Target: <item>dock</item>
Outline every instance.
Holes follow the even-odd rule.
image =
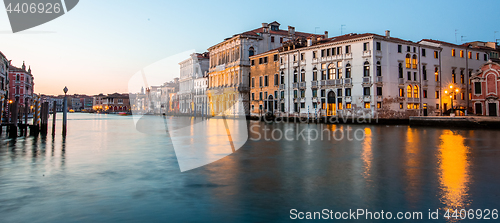
[[[500,129],[500,117],[476,116],[457,116],[453,117],[447,116],[415,116],[409,118],[409,122],[410,126],[419,126],[442,127],[446,127],[469,128],[477,128],[496,129]]]

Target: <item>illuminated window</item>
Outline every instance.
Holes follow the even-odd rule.
[[[403,103],[400,103],[399,108],[402,109],[403,109],[404,106]]]
[[[370,62],[366,61],[364,63],[363,73],[364,77],[366,77],[370,76],[369,70],[370,71],[369,63]]]
[[[452,72],[452,82],[455,83],[456,83],[456,78],[455,69],[453,69]]]
[[[419,89],[418,85],[415,85],[414,88],[414,98],[419,98]]]
[[[336,79],[336,71],[335,66],[333,63],[329,65],[328,68],[328,79]]]
[[[439,91],[436,91],[435,94],[435,98],[438,99],[439,99]]]
[[[411,58],[410,54],[407,54],[406,57],[406,68],[411,68]]]
[[[437,59],[438,59],[438,51],[434,51],[434,58]]]
[[[417,69],[417,56],[415,55],[413,55],[412,62],[412,67],[413,69]]]
[[[464,100],[464,93],[461,93],[461,100]]]
[[[423,90],[423,98],[427,98],[427,90]]]
[[[464,57],[464,53],[463,50],[460,50],[460,57],[463,58]]]
[[[452,49],[452,53],[451,51],[453,57],[455,57],[456,56],[455,49]]]
[[[438,82],[439,80],[439,71],[437,67],[435,69],[435,81]]]
[[[404,89],[403,88],[399,88],[399,97],[404,97]]]
[[[364,104],[364,108],[365,108],[369,109],[370,107],[370,103],[369,102],[365,102]]]
[[[468,58],[471,59],[472,59],[472,52],[469,51],[468,54]]]
[[[480,60],[478,59],[480,58],[479,53],[476,53],[476,60]]]
[[[346,109],[351,109],[351,103],[346,103]]]
[[[413,86],[409,85],[407,87],[407,96],[408,98],[412,98],[412,87]]]
[[[408,103],[407,105],[407,109],[412,109],[413,106],[412,103]]]
[[[465,83],[464,74],[464,70],[461,70],[460,80],[461,84],[464,84]]]

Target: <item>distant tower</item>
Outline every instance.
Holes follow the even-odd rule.
[[[28,73],[32,74],[31,73],[31,69],[29,65]]]
[[[25,71],[26,71],[25,62],[23,61],[22,69]]]
[[[144,94],[144,89],[145,88],[141,87],[141,94]]]

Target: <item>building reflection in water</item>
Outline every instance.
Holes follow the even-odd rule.
[[[464,143],[464,137],[446,129],[440,137],[441,141],[438,155],[439,163],[439,167],[440,175],[439,173],[440,190],[440,201],[444,204],[446,209],[459,209],[464,208],[469,205],[468,200],[468,195],[470,180],[470,165],[467,159],[468,157],[469,148]]]
[[[421,194],[422,182],[422,163],[420,158],[422,155],[421,146],[421,132],[417,132],[417,130],[407,127],[406,140],[404,153],[405,165],[405,173],[406,191],[407,201],[414,203],[419,200]]]

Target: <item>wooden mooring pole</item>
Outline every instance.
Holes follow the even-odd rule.
[[[52,131],[52,135],[55,135],[56,119],[56,101],[53,101],[53,118]]]

